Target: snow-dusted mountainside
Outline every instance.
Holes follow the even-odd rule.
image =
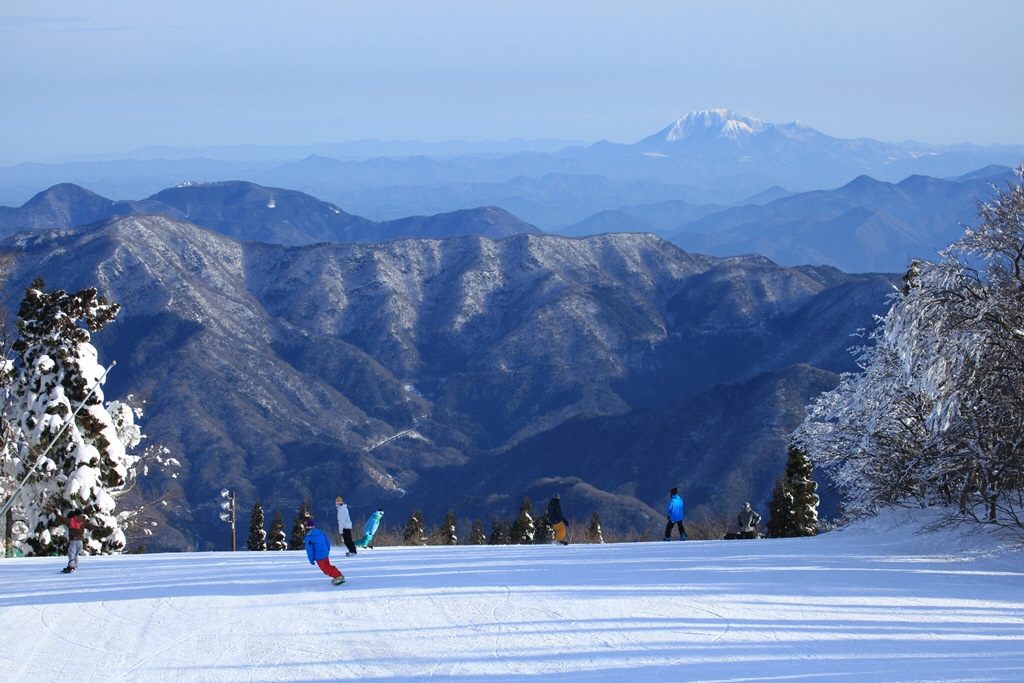
[[[967,535],[964,529],[920,533],[920,524],[889,515],[864,525],[803,539],[550,546],[387,547],[347,557],[335,550],[331,558],[348,580],[335,588],[301,551],[127,555],[83,558],[75,575],[60,575],[63,558],[0,559],[0,595],[5,627],[0,633],[0,659],[7,680],[39,683],[133,681],[141,682],[430,681],[454,683],[689,681],[693,683],[807,681],[897,682],[902,681],[1014,683],[1024,679],[1024,579],[1020,555],[987,534]]]
[[[785,459],[785,435],[798,424],[807,401],[836,382],[835,372],[851,369],[850,336],[884,309],[893,278],[846,275],[830,269],[781,268],[760,257],[721,259],[690,254],[651,234],[608,235],[578,239],[524,233],[496,241],[477,236],[287,247],[238,240],[163,216],[138,214],[72,230],[24,232],[1,243],[18,251],[17,272],[4,289],[16,293],[38,274],[52,287],[73,290],[94,286],[123,309],[118,320],[93,337],[103,361],[118,360],[105,391],[111,397],[133,394],[149,403],[143,429],[186,463],[183,484],[188,510],[174,521],[196,547],[223,537],[212,501],[224,486],[236,490],[244,510],[259,496],[266,509],[293,509],[306,495],[319,507],[342,491],[353,505],[385,504],[399,518],[420,507],[430,521],[452,508],[462,519],[513,515],[525,494],[541,501],[559,487],[571,517],[585,519],[597,508],[611,528],[646,528],[661,519],[656,511],[668,481],[682,487],[691,510],[730,511],[740,502],[766,500]],[[591,444],[608,419],[630,419],[614,439]],[[710,428],[726,414],[743,430]],[[727,487],[718,486],[720,476],[741,460]],[[588,438],[565,440],[583,425]]]

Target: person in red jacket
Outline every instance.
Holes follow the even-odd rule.
[[[72,509],[66,518],[57,512],[53,513],[55,518],[60,522],[68,526],[69,545],[68,550],[68,564],[61,573],[71,573],[77,570],[79,556],[84,546],[84,535],[86,529],[95,531],[103,528],[88,521],[80,510]]]

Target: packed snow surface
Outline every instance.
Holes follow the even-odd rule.
[[[1024,673],[1024,557],[987,534],[923,533],[891,516],[873,523],[808,539],[612,544],[603,545],[380,548],[345,558],[343,546],[331,555],[349,581],[337,588],[298,552],[239,552],[85,557],[77,573],[62,576],[63,558],[0,560],[0,667],[4,681],[441,681],[502,683],[516,681],[1023,681]]]

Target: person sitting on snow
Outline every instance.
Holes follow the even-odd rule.
[[[737,519],[740,527],[740,538],[749,539],[753,539],[758,537],[757,528],[761,520],[761,516],[751,508],[750,503],[746,501],[742,510]]]

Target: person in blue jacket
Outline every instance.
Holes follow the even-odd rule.
[[[378,508],[378,510],[372,514],[370,518],[365,524],[363,537],[353,543],[355,546],[364,548],[368,547],[372,548],[370,544],[379,525],[380,520],[384,513],[383,508]]]
[[[305,523],[306,533],[304,538],[307,556],[311,564],[316,564],[324,574],[330,577],[335,586],[345,582],[345,578],[341,571],[331,564],[329,557],[330,549],[330,542],[326,534],[315,527],[313,518],[308,518]]]
[[[679,535],[681,541],[685,541],[687,537],[683,523],[684,513],[684,503],[682,499],[678,494],[677,488],[672,488],[670,492],[671,496],[667,509],[667,517],[668,521],[665,530],[664,541],[670,541],[671,539],[673,525],[678,526]]]

